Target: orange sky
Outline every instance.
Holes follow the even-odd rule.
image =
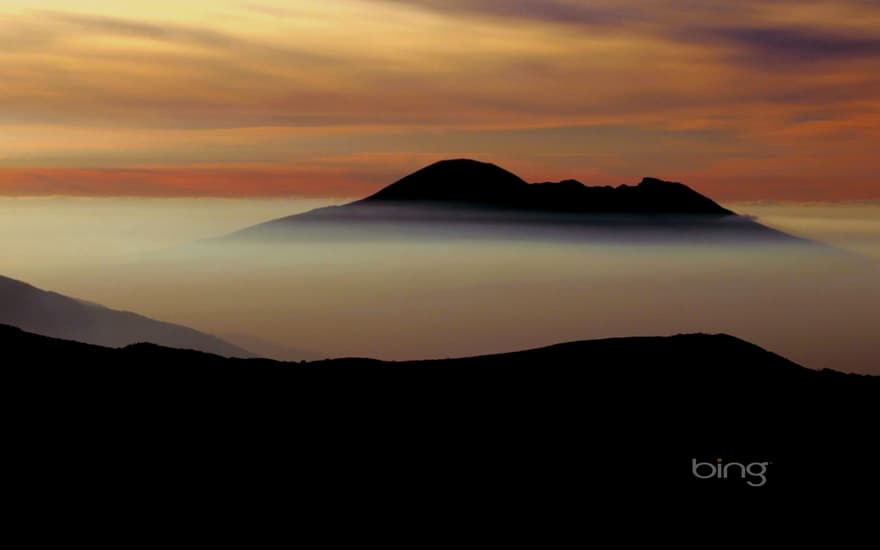
[[[832,200],[880,198],[880,8],[877,1],[639,0],[328,0],[321,2],[286,2],[278,0],[203,0],[51,1],[15,0],[0,2],[0,195],[277,196],[360,196],[436,159],[465,156],[496,162],[533,181],[574,177],[590,184],[634,183],[645,174],[684,182],[720,200]]]

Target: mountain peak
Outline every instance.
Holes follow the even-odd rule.
[[[653,177],[644,177],[638,185],[638,188],[669,192],[679,192],[686,191],[692,193],[697,193],[683,183],[668,181]]]
[[[497,208],[551,212],[689,214],[729,215],[733,213],[681,183],[665,181],[654,177],[645,177],[637,186],[603,187],[589,187],[576,180],[530,184],[514,174],[494,164],[461,158],[438,161],[403,178],[374,194],[352,204],[359,205],[383,203],[432,204],[455,204]]]
[[[641,198],[648,203],[657,205],[669,211],[685,213],[711,213],[727,215],[734,213],[725,209],[714,201],[681,183],[668,181],[652,177],[644,177],[640,183],[634,188],[641,194]]]
[[[638,186],[645,186],[649,187],[653,186],[657,187],[664,186],[682,186],[683,184],[675,182],[671,182],[663,180],[658,178],[652,177],[644,177]]]
[[[683,184],[646,176],[638,185],[602,186],[589,186],[571,178],[555,182],[529,183],[511,172],[491,163],[462,158],[436,162],[404,177],[366,198],[342,205],[323,208],[271,221],[243,230],[235,235],[262,235],[286,232],[291,225],[301,222],[335,224],[344,233],[346,224],[366,224],[435,222],[452,224],[491,219],[509,225],[532,224],[540,218],[545,226],[559,223],[566,226],[608,224],[607,215],[620,216],[616,223],[633,225],[658,222],[661,217],[684,216],[701,223],[737,214]]]
[[[528,184],[516,175],[494,164],[468,159],[451,159],[437,162],[410,174],[360,202],[387,201],[421,201],[487,204],[495,203],[499,198],[525,189]]]

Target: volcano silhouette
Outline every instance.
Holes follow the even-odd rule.
[[[529,184],[514,174],[493,164],[466,159],[457,159],[438,162],[407,176],[365,199],[353,204],[361,206],[382,203],[420,203],[486,207],[544,212],[691,214],[699,214],[725,216],[734,214],[713,201],[682,184],[646,177],[638,186],[602,187],[589,187],[576,180]]]
[[[260,224],[232,234],[232,239],[319,241],[329,239],[357,240],[450,238],[619,240],[642,242],[646,240],[771,242],[792,244],[809,242],[765,226],[731,211],[685,185],[653,178],[644,178],[637,186],[588,186],[576,180],[530,184],[513,173],[493,164],[469,159],[454,159],[437,162],[404,177],[370,196],[344,205],[322,208]]]

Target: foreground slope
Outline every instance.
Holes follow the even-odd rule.
[[[32,332],[48,336],[113,347],[119,347],[138,342],[149,342],[172,347],[198,350],[225,356],[248,357],[250,353],[216,337],[184,326],[158,321],[130,312],[113,310],[99,305],[74,299],[60,294],[39,289],[23,282],[0,276],[0,323],[16,326]]]
[[[142,344],[116,350],[51,339],[0,326],[0,346],[4,351],[3,375],[29,402],[21,426],[39,444],[72,445],[86,458],[113,448],[113,463],[101,462],[113,474],[138,472],[138,478],[164,483],[171,479],[227,490],[232,478],[251,487],[284,492],[292,499],[366,499],[378,494],[437,505],[444,498],[479,499],[506,506],[561,506],[575,496],[588,498],[601,488],[615,491],[682,490],[757,490],[742,479],[696,479],[691,473],[692,460],[768,462],[767,488],[790,488],[809,481],[811,487],[867,487],[863,472],[853,460],[870,450],[874,408],[880,393],[878,378],[807,369],[731,336],[694,334],[662,338],[627,338],[569,343],[528,351],[471,358],[391,363],[366,359],[340,359],[298,364],[224,358]],[[50,452],[37,460],[55,460]]]

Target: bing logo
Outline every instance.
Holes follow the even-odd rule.
[[[770,462],[754,462],[746,464],[739,462],[732,462],[726,463],[719,457],[715,463],[709,462],[698,462],[695,457],[692,461],[692,472],[695,477],[702,480],[715,479],[739,479],[744,480],[747,485],[754,487],[761,487],[767,483],[767,468]]]

